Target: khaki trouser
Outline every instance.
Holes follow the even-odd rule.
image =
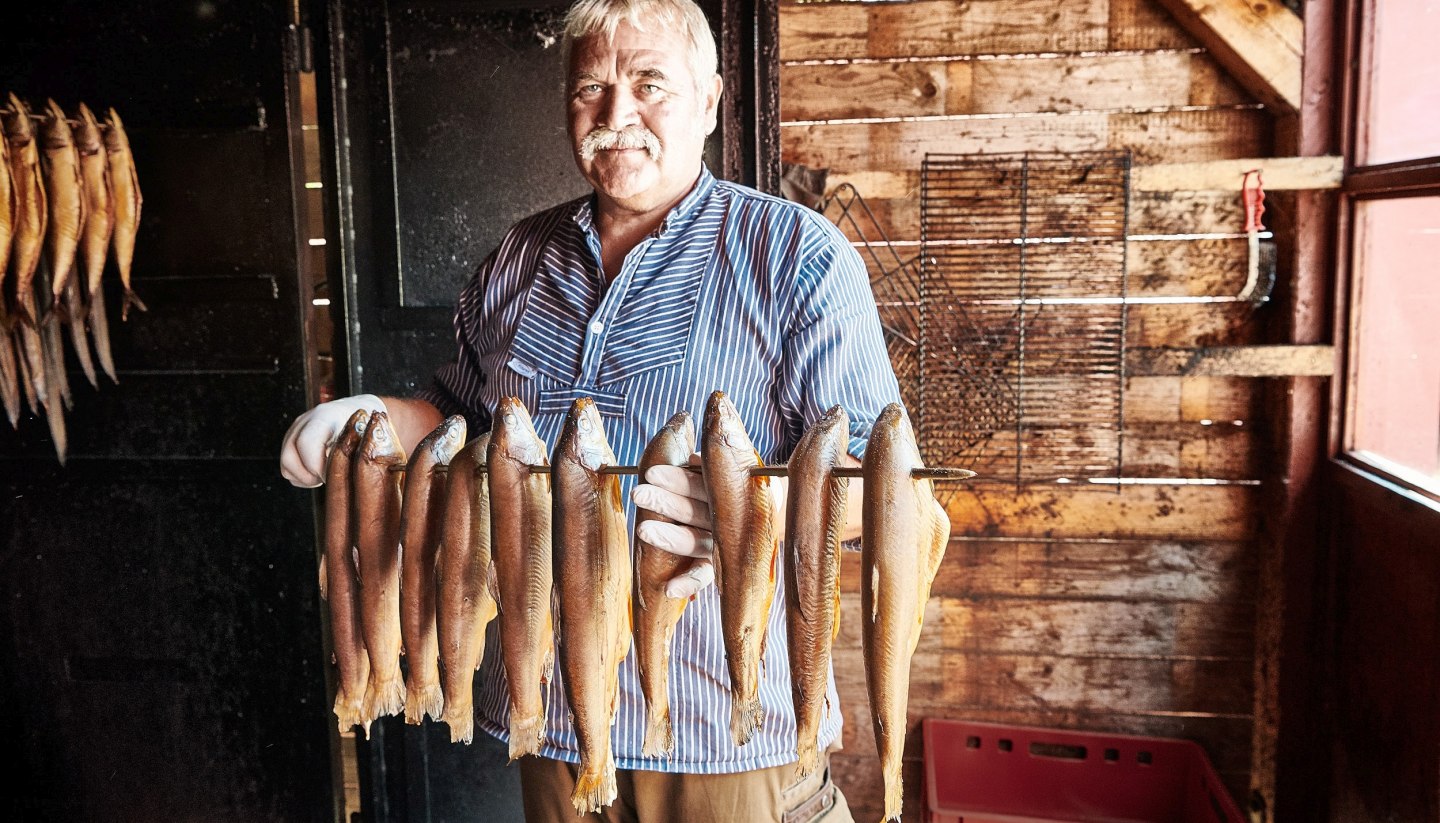
[[[729,774],[692,774],[637,770],[617,770],[617,799],[599,813],[579,817],[570,801],[578,765],[532,755],[520,759],[523,801],[527,823],[569,823],[599,821],[609,823],[728,823],[735,821],[762,823],[854,823],[843,795],[829,779],[828,755],[823,757],[820,768],[801,781],[794,781],[794,763],[753,771]]]

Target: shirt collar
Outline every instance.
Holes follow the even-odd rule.
[[[653,236],[663,237],[673,229],[683,225],[697,210],[699,205],[715,187],[716,180],[706,165],[702,163],[699,177],[689,193],[670,210]],[[594,225],[594,209],[595,197],[593,193],[589,196],[582,198],[579,207],[571,219],[586,233],[592,232]]]

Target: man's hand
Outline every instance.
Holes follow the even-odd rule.
[[[283,439],[280,453],[281,475],[295,486],[303,488],[313,488],[323,485],[329,450],[354,412],[358,410],[385,411],[387,405],[376,395],[364,394],[323,403],[296,418]]]
[[[637,507],[676,522],[646,520],[639,525],[636,536],[647,545],[664,551],[699,559],[689,571],[669,582],[666,594],[675,598],[689,597],[714,582],[713,545],[708,494],[701,474],[680,466],[653,466],[632,491],[632,498]],[[777,539],[783,539],[784,517],[787,484],[785,478],[769,478],[774,518],[774,532]],[[690,465],[699,467],[702,457],[698,453],[691,456]]]

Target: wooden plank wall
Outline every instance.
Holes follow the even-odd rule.
[[[950,503],[954,537],[928,607],[925,633],[912,666],[911,729],[905,775],[905,819],[921,819],[920,718],[938,716],[1189,738],[1203,744],[1243,808],[1251,775],[1259,479],[1267,450],[1257,420],[1262,384],[1257,378],[1130,377],[1124,401],[1124,473],[1159,483],[1100,488],[976,483]],[[916,253],[919,239],[919,166],[925,152],[974,153],[1131,149],[1137,164],[1269,156],[1274,122],[1153,0],[919,0],[889,3],[785,2],[781,5],[781,99],[783,159],[830,171],[830,184],[852,181],[905,255]],[[1130,294],[1153,300],[1129,306],[1128,347],[1240,345],[1262,341],[1260,314],[1248,304],[1191,300],[1236,295],[1245,283],[1245,246],[1238,195],[1220,192],[1134,192],[1129,243]],[[879,818],[882,791],[862,676],[856,559],[843,576],[846,605],[835,667],[847,722],[843,749],[833,756],[834,773],[859,820]]]

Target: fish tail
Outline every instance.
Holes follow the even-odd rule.
[[[814,772],[819,762],[817,741],[813,738],[808,740],[800,740],[797,745],[798,759],[795,770],[795,779],[798,780],[807,776]]]
[[[115,366],[112,358],[107,316],[105,306],[103,288],[97,288],[92,294],[89,312],[90,330],[95,347],[96,355],[102,369],[113,383],[118,383]]]
[[[128,320],[129,309],[133,306],[138,310],[142,312],[147,312],[148,308],[145,304],[134,291],[127,287],[124,291],[122,305],[122,321]]]
[[[656,708],[652,705],[648,714],[643,746],[643,755],[650,757],[670,758],[674,753],[675,743],[668,705]]]
[[[342,690],[337,692],[333,711],[336,716],[340,733],[348,732],[354,725],[365,725],[368,729],[368,723],[363,722],[361,699]]]
[[[451,742],[469,744],[473,742],[474,720],[473,704],[468,701],[453,699],[445,703],[441,720],[449,726]]]
[[[510,716],[509,743],[509,760],[513,761],[528,754],[538,755],[544,740],[544,732],[543,713],[521,717],[512,705]]]
[[[901,820],[902,802],[902,787],[901,764],[897,758],[894,763],[885,763],[884,768],[885,800],[885,811],[882,821],[895,820]]]
[[[403,681],[397,678],[384,681],[377,681],[372,677],[367,688],[365,701],[367,713],[373,718],[377,718],[399,714],[404,710],[406,694]]]
[[[444,705],[443,695],[438,682],[424,685],[413,685],[408,689],[405,700],[405,723],[413,725],[420,725],[426,715],[437,720],[442,716]]]
[[[607,744],[603,759],[598,768],[591,768],[589,763],[582,763],[582,770],[576,781],[575,789],[572,795],[572,803],[579,814],[594,813],[613,802],[617,794],[616,778],[613,758]]]
[[[731,728],[732,736],[737,746],[742,746],[749,742],[752,737],[762,724],[764,717],[764,711],[758,697],[742,698],[732,696],[732,711]]]

